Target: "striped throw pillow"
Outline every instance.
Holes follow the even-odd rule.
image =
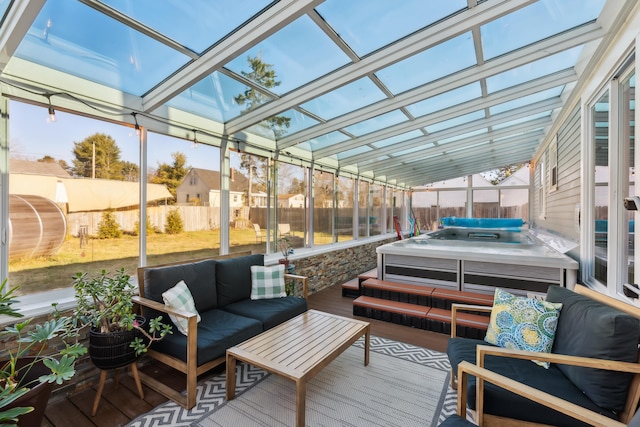
[[[166,305],[178,309],[184,310],[197,315],[197,322],[200,322],[201,318],[195,307],[195,304],[191,293],[183,279],[173,287],[161,294]],[[188,320],[185,318],[169,315],[170,318],[177,328],[182,334],[187,335],[188,329]]]
[[[284,277],[284,265],[278,263],[278,265],[266,267],[264,266],[251,266],[252,287],[251,296],[251,300],[286,297]]]

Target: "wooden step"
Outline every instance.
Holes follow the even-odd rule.
[[[477,293],[446,289],[439,288],[435,288],[431,295],[432,302],[431,306],[435,307],[450,310],[452,303],[459,303],[477,305],[492,306],[494,301],[494,295],[488,294]]]
[[[356,316],[361,316],[419,328],[424,329],[425,325],[425,319],[430,308],[423,306],[401,302],[387,300],[365,296],[360,296],[353,301],[353,314]]]
[[[393,282],[374,279],[367,279],[361,283],[361,287],[360,291],[362,295],[378,298],[426,306],[431,306],[431,295],[434,289],[433,287],[411,284]]]
[[[462,312],[458,311],[456,318],[456,336],[477,339],[483,339],[486,334],[490,318],[486,316]],[[425,329],[435,332],[447,334],[451,334],[451,311],[437,308],[431,308],[427,316]]]
[[[359,296],[360,296],[360,291],[358,279],[353,279],[341,285],[342,289],[342,296],[345,297],[350,297],[355,298]]]

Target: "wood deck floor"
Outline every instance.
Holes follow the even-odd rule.
[[[116,387],[112,379],[107,380],[96,416],[91,417],[91,411],[96,392],[96,387],[68,396],[52,396],[46,411],[43,426],[66,427],[110,427],[121,426],[167,400],[144,385],[145,400],[140,400],[132,379],[129,375],[121,375],[119,387]],[[445,352],[448,335],[441,334],[371,319],[356,317],[370,322],[372,335],[391,339],[439,351]],[[309,308],[332,313],[352,318],[352,298],[343,297],[341,286],[337,285],[309,296]],[[184,378],[181,374],[163,366],[152,365],[143,369],[152,370],[154,375],[160,375],[171,378],[177,387],[184,384]],[[215,370],[206,376],[217,373]]]

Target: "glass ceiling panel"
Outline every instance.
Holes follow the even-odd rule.
[[[376,72],[376,75],[395,95],[405,91],[446,76],[477,64],[472,34],[468,32],[439,44],[431,48]]]
[[[136,95],[141,96],[176,70],[188,62],[189,58],[78,2],[71,2],[64,0],[48,0],[43,7],[28,33],[19,46],[15,55],[23,59]]]
[[[0,0],[0,15],[4,20],[4,17],[7,11],[9,6],[12,2],[11,0]]]
[[[409,149],[404,150],[394,153],[394,157],[400,156],[408,154],[414,153],[431,148],[435,145],[433,143],[429,143],[418,147],[414,147]]]
[[[479,110],[474,112],[443,121],[437,123],[426,127],[426,128],[429,133],[433,133],[439,131],[456,126],[458,126],[476,120],[485,118],[485,114],[484,110]]]
[[[507,102],[496,105],[489,108],[490,114],[494,115],[502,112],[529,105],[536,102],[558,97],[561,95],[564,86],[560,86],[553,88],[526,96]]]
[[[386,98],[386,96],[368,77],[364,77],[301,105],[301,107],[315,115],[324,119],[328,120],[371,104]]]
[[[295,110],[288,110],[275,116],[279,119],[288,119],[289,125],[276,125],[268,119],[247,129],[247,131],[267,138],[275,141],[291,133],[299,131],[319,123],[318,121],[313,118]]]
[[[414,130],[409,132],[408,132],[388,138],[378,141],[372,144],[370,144],[377,148],[382,148],[399,143],[400,142],[415,138],[422,136],[425,136],[424,133],[418,130]]]
[[[447,138],[437,141],[441,144],[444,144],[461,140],[474,137],[480,135],[489,133],[488,132],[488,128],[483,128],[478,130]]]
[[[218,0],[214,2],[207,0],[190,0],[186,2],[182,0],[139,0],[122,2],[122,0],[102,0],[102,2],[142,23],[197,53],[201,53],[238,27],[269,4],[271,0]]]
[[[487,78],[486,80],[488,93],[492,93],[513,86],[566,69],[574,67],[582,50],[583,46],[578,46],[527,64]]]
[[[598,16],[606,0],[540,0],[538,2],[483,25],[481,30],[484,58],[488,60],[580,25],[595,20]]]
[[[259,57],[263,62],[271,65],[276,74],[276,81],[281,82],[277,87],[265,88],[281,95],[305,84],[333,70],[350,62],[349,57],[340,49],[331,40],[308,16],[306,14],[262,42],[252,47],[225,65],[226,68],[239,74],[251,71],[247,57]]]
[[[481,97],[482,95],[481,87],[479,82],[474,82],[474,83],[440,94],[410,105],[406,107],[411,114],[415,117],[419,117],[456,105]]]
[[[395,110],[352,125],[345,128],[345,130],[354,135],[360,136],[385,128],[408,120],[407,116],[399,110]]]
[[[218,72],[214,72],[209,76],[201,80],[191,87],[169,101],[166,105],[177,108],[224,123],[230,119],[239,115],[243,108],[234,101],[234,97],[242,93],[247,90],[247,86]]]
[[[428,1],[422,0],[405,0],[398,2],[394,2],[392,8],[387,0],[327,0],[315,8],[343,40],[361,57],[433,23],[467,7],[467,0]]]
[[[357,155],[373,151],[371,147],[364,145],[366,146],[361,146],[353,149],[341,152],[337,154],[337,158],[339,159],[343,159],[348,157]]]
[[[343,133],[336,131],[330,133],[322,135],[316,138],[312,139],[308,141],[311,151],[313,151],[324,148],[329,147],[341,142],[345,141],[349,139],[349,137]]]
[[[549,117],[551,113],[551,109],[550,111],[543,112],[533,115],[518,119],[504,123],[493,126],[493,129],[496,130],[523,123],[531,121],[536,119],[541,118]]]

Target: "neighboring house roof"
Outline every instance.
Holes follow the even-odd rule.
[[[42,162],[17,159],[12,158],[10,161],[10,172],[12,173],[41,175],[46,176],[52,176],[64,178],[68,178],[72,176],[57,163]]]
[[[300,194],[278,194],[278,200],[288,200],[297,196],[303,196]]]
[[[183,181],[192,173],[196,174],[204,183],[209,189],[220,191],[220,172],[218,171],[196,168],[192,168]],[[231,169],[230,191],[239,192],[245,191],[248,187],[248,179],[241,173],[234,169]]]
[[[500,186],[510,186],[529,185],[530,171],[528,166],[524,166],[518,170],[498,184]]]

